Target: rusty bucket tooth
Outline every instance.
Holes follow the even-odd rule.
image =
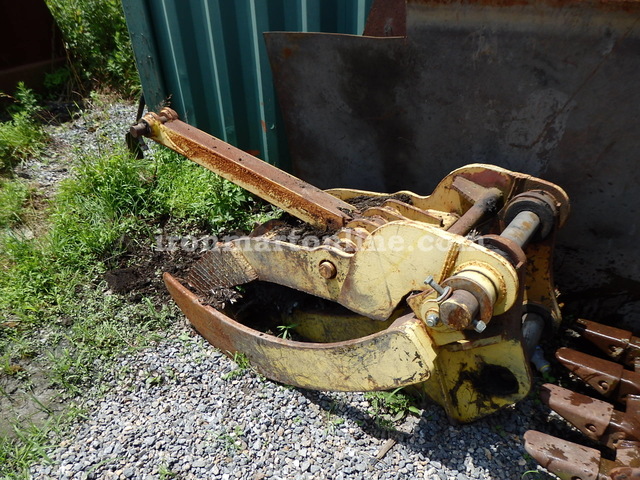
[[[257,279],[258,275],[244,257],[241,251],[232,244],[228,243],[221,246],[218,246],[207,252],[203,256],[199,261],[195,263],[187,277],[187,281],[200,292],[207,293],[219,287],[231,287],[249,282],[253,280]]]
[[[583,480],[600,480],[601,455],[598,450],[586,447],[557,438],[537,431],[529,430],[524,434],[525,449],[540,465],[554,473],[562,480],[578,479]]]
[[[541,390],[541,397],[544,403],[572,424],[588,437],[594,440],[599,440],[604,436],[611,421],[612,415],[614,410],[612,405],[606,402],[589,397],[552,384],[544,384]]]
[[[637,442],[640,438],[640,419],[632,411],[623,412],[614,409],[611,404],[550,384],[546,384],[542,386],[541,399],[552,409],[572,424],[588,437],[601,443],[611,448],[623,448],[630,442]],[[638,397],[629,396],[628,406],[634,404],[631,400]]]
[[[583,319],[578,319],[575,327],[581,335],[592,343],[612,359],[619,361],[630,367],[634,368],[636,358],[640,357],[640,338],[636,337],[629,331],[601,324],[591,321]]]
[[[631,394],[627,396],[626,405],[626,413],[630,415],[634,416],[640,420],[640,395],[633,395]]]
[[[613,398],[624,403],[627,395],[640,393],[640,374],[626,370],[619,364],[588,355],[568,348],[560,348],[556,353],[557,359],[568,369],[605,397]]]
[[[624,467],[618,467],[611,470],[609,474],[612,480],[640,480],[640,468]]]

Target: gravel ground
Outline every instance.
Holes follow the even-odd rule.
[[[439,406],[427,406],[419,417],[409,416],[391,431],[379,427],[363,394],[351,393],[314,392],[286,387],[267,380],[249,370],[235,377],[225,379],[237,366],[196,334],[183,333],[132,356],[121,359],[116,370],[107,381],[108,393],[104,398],[87,400],[88,417],[73,427],[68,438],[51,455],[54,464],[33,466],[32,471],[34,479],[58,478],[141,479],[175,478],[190,479],[313,479],[423,479],[446,480],[489,479],[520,479],[525,472],[536,466],[523,455],[522,436],[534,418],[542,413],[532,399],[471,425],[450,426]],[[373,459],[390,437],[397,443],[377,465]],[[528,478],[553,478],[539,474]]]
[[[420,416],[409,416],[389,430],[380,427],[364,394],[313,392],[283,386],[265,379],[250,370],[228,375],[237,366],[180,322],[163,342],[120,360],[103,385],[96,386],[81,399],[89,414],[72,425],[63,442],[50,453],[51,464],[32,465],[33,479],[174,479],[422,479],[447,480],[486,479],[502,480],[555,478],[546,473],[524,473],[539,467],[524,453],[522,436],[529,427],[549,431],[549,413],[533,396],[517,405],[470,425],[451,426],[439,406],[427,406]],[[18,173],[51,190],[73,169],[73,157],[88,151],[98,151],[124,139],[124,133],[135,118],[136,106],[115,101],[92,109],[66,125],[49,128],[54,140],[48,152],[42,158],[25,163]],[[378,463],[372,460],[391,438],[397,442]]]
[[[74,120],[58,125],[50,125],[45,128],[52,140],[41,156],[24,161],[15,170],[17,175],[34,183],[48,196],[54,195],[60,182],[71,174],[75,160],[85,155],[94,155],[112,148],[116,144],[123,145],[128,126],[136,122],[137,105],[106,97],[96,97],[92,100],[87,100],[85,109],[74,113]]]

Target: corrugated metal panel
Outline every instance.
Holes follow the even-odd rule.
[[[288,151],[276,99],[267,55],[262,35],[266,31],[309,31],[362,34],[372,0],[122,0],[147,104],[153,109],[168,101],[185,121],[245,150],[249,151],[271,163],[288,166]]]

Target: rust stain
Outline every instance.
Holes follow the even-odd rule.
[[[387,37],[392,36],[406,36],[406,4],[405,0],[376,0],[371,7],[367,20],[363,34],[365,36]]]
[[[635,11],[640,5],[640,0],[408,0],[408,4],[414,4],[431,6],[446,5],[483,6],[496,7],[523,7],[528,6],[537,7],[544,5],[555,8],[572,7],[591,7],[609,11]]]

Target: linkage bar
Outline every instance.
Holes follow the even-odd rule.
[[[354,210],[353,206],[247,153],[179,120],[176,112],[168,108],[163,108],[159,114],[149,113],[143,117],[142,121],[130,129],[131,135],[135,138],[146,136],[161,144],[166,146],[219,175],[304,221],[317,227],[329,230],[336,230],[342,227],[352,218],[348,212]]]

